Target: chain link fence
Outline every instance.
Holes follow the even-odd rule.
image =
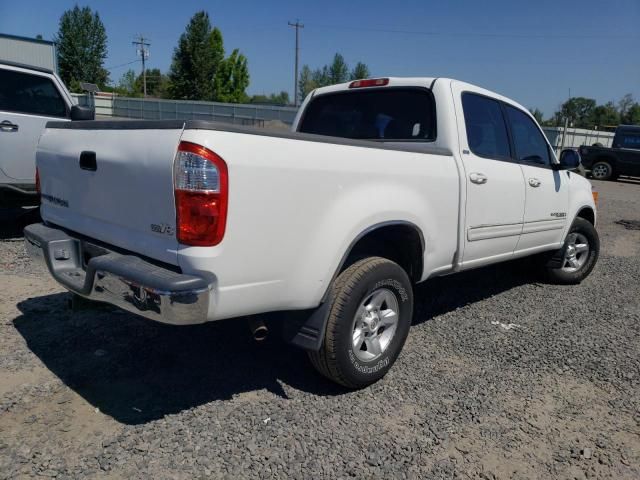
[[[152,120],[183,119],[210,120],[239,125],[278,127],[287,128],[292,124],[298,109],[293,107],[246,104],[232,104],[213,102],[170,100],[101,96],[91,97],[87,95],[73,94],[79,105],[94,105],[98,116]]]
[[[80,105],[95,105],[97,116],[153,120],[172,119],[193,119],[217,121],[232,124],[284,129],[290,127],[298,110],[294,107],[246,104],[231,104],[215,102],[186,101],[102,96],[97,96],[93,99],[87,95],[73,94]],[[543,127],[544,132],[557,154],[563,148],[571,148],[598,143],[608,147],[612,145],[613,133],[594,130],[571,128],[555,127]]]

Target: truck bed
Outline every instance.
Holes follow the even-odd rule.
[[[46,222],[146,257],[178,266],[182,273],[196,275],[212,271],[216,278],[215,319],[262,311],[310,308],[317,305],[341,260],[335,252],[346,252],[352,240],[373,225],[392,220],[418,225],[427,233],[424,275],[434,270],[450,268],[457,246],[459,211],[459,174],[451,152],[423,142],[396,144],[230,126],[218,123],[191,120],[183,121],[126,121],[50,122],[41,139],[37,157],[43,193],[42,216]],[[180,141],[205,146],[226,161],[229,173],[229,196],[225,238],[215,247],[185,246],[177,242],[173,174],[173,162]],[[78,166],[80,154],[86,151],[95,152],[97,171],[87,171]]]

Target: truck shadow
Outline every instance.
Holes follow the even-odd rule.
[[[140,424],[210,402],[229,399],[243,393],[264,389],[286,399],[288,387],[322,396],[340,395],[348,392],[315,373],[304,352],[286,344],[275,334],[263,344],[257,344],[251,339],[244,318],[187,327],[176,327],[159,324],[107,306],[72,314],[67,308],[68,294],[59,293],[25,300],[17,305],[22,314],[13,321],[15,327],[45,366],[68,386],[104,413],[125,424]],[[523,277],[515,263],[497,266],[433,280],[417,288],[414,324],[419,324],[437,315],[489,297],[532,279]]]
[[[40,220],[39,209],[35,208],[0,208],[0,240],[4,240],[21,238],[23,235],[23,230],[27,225],[41,221]]]
[[[483,300],[521,285],[544,282],[542,275],[535,265],[535,257],[520,259],[463,272],[447,276],[439,277],[417,285],[414,291],[415,303],[413,321],[413,326],[429,320],[434,317]]]

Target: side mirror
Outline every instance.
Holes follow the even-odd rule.
[[[91,120],[95,120],[95,108],[91,107],[76,105],[71,106],[71,121]]]
[[[571,149],[563,149],[560,154],[559,164],[555,164],[555,169],[560,170],[573,170],[578,168],[581,164],[581,158],[579,152],[575,150]]]

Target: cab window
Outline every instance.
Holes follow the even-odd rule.
[[[355,139],[407,142],[405,141],[430,142],[436,139],[436,121],[435,104],[432,93],[428,89],[396,87],[385,87],[323,94],[313,98],[306,109],[299,128],[299,132]]]
[[[53,83],[48,77],[7,70],[0,70],[0,110],[10,112],[57,117],[66,117],[67,113],[66,105],[61,95]]]
[[[469,149],[476,155],[487,158],[506,160],[510,160],[511,156],[507,130],[501,107],[498,101],[484,96],[465,92],[462,96],[462,103]]]
[[[618,139],[618,143],[620,148],[636,149],[640,149],[640,134],[623,133]]]
[[[536,165],[549,166],[551,162],[548,145],[543,134],[531,118],[526,114],[520,110],[509,105],[505,105],[514,145],[517,158],[520,162]]]

